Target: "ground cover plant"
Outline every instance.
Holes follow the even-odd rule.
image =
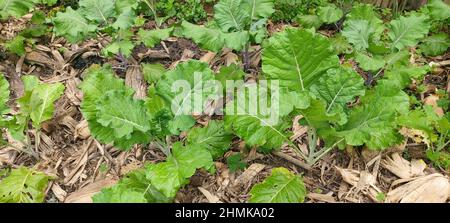
[[[233,202],[267,203],[344,202],[446,202],[450,192],[440,187],[450,188],[448,177],[450,165],[449,60],[449,39],[450,5],[443,0],[429,0],[418,6],[396,1],[384,8],[362,1],[191,0],[81,0],[77,1],[37,0],[0,0],[0,187],[0,202],[87,202],[110,203]]]

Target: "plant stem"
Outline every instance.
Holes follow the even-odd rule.
[[[450,144],[450,140],[448,141],[443,145],[438,148],[437,151],[440,151],[444,148],[449,144]]]
[[[244,50],[243,54],[243,58],[244,70],[246,72],[248,72],[250,66],[249,65],[250,61],[249,57],[249,53],[248,50],[249,52],[250,43],[247,43]]]
[[[319,160],[325,155],[329,152],[336,146],[344,140],[343,137],[342,139],[335,143],[331,146],[327,148],[323,149],[322,149],[316,154],[320,154],[318,156],[314,158],[313,163],[311,165],[315,163]]]
[[[144,1],[148,7],[149,7],[152,12],[153,13],[156,25],[156,28],[159,29],[160,27],[159,28],[160,24],[158,22],[158,18],[156,10],[154,1],[152,0],[151,1],[151,2],[150,4],[149,0],[144,0]]]
[[[313,164],[314,156],[315,156],[315,152],[317,145],[317,137],[316,130],[313,128],[309,127],[308,130],[308,142],[309,152],[308,156],[307,163],[311,165]]]
[[[34,151],[32,147],[30,138],[28,134],[28,132],[26,133],[25,144],[27,148],[28,154],[32,155],[36,160],[39,160],[39,158],[38,154]],[[27,121],[26,123],[28,123],[28,118]]]
[[[156,138],[156,140],[154,142],[156,145],[167,157],[170,156],[171,152],[170,151],[167,147],[167,144],[163,142],[164,141],[159,138]]]

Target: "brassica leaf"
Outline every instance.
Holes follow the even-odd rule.
[[[270,80],[279,80],[282,87],[287,87],[291,90],[298,91],[307,90],[330,69],[339,66],[338,58],[329,40],[317,34],[311,33],[310,31],[292,28],[276,34],[265,42],[262,58],[262,69],[265,76]]]
[[[307,192],[306,188],[301,177],[294,174],[287,169],[281,167],[272,169],[272,174],[261,183],[254,186],[253,187],[250,192],[251,197],[249,200],[250,203],[303,203],[306,196]]]
[[[25,167],[21,167],[11,171],[10,175],[0,181],[0,202],[5,203],[43,203],[45,196],[45,190],[51,177],[48,176],[43,173]]]

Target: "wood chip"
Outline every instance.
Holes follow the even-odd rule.
[[[51,188],[52,191],[56,198],[61,202],[63,202],[65,199],[67,195],[67,192],[62,189],[57,183],[54,183]]]
[[[250,183],[257,174],[262,171],[265,167],[265,165],[256,163],[254,163],[249,167],[238,177],[236,179],[233,185],[233,187],[237,188],[242,187]]]
[[[220,201],[219,197],[218,197],[214,195],[210,192],[204,188],[202,187],[198,187],[199,191],[206,197],[209,203],[224,203]]]
[[[141,71],[141,68],[136,61],[132,60],[135,61],[131,63],[134,64],[128,68],[126,74],[125,81],[126,85],[134,89],[136,93],[135,93],[134,97],[137,99],[144,99],[147,95],[147,84],[145,80]]]
[[[103,189],[111,186],[117,183],[117,180],[113,179],[105,179],[90,184],[87,186],[72,193],[65,199],[64,203],[92,203],[92,196],[96,194],[102,190]]]
[[[87,120],[83,120],[77,124],[74,131],[74,136],[77,140],[77,138],[81,139],[85,139],[89,138],[91,134],[89,129]]]
[[[308,193],[307,196],[310,199],[315,200],[328,203],[336,203],[336,201],[334,197],[332,195],[332,191],[331,193],[325,194],[312,193]]]
[[[209,52],[207,53],[203,56],[200,59],[200,61],[210,64],[211,62],[217,54],[213,52]]]

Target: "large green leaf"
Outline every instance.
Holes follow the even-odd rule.
[[[446,3],[445,3],[441,0],[429,0],[427,5],[426,6],[432,19],[437,20],[445,20],[449,18],[450,18],[450,6]]]
[[[114,133],[115,137],[120,138],[124,137],[129,138],[134,131],[139,131],[144,133],[150,130],[150,121],[147,115],[145,106],[144,105],[144,101],[135,99],[126,94],[124,91],[109,91],[104,94],[98,102],[97,107],[98,112],[97,115],[97,121],[104,126],[114,129]]]
[[[361,146],[365,144],[369,149],[385,149],[395,145],[401,142],[401,137],[398,130],[395,120],[398,113],[404,114],[408,112],[409,108],[409,99],[408,95],[398,88],[395,84],[388,81],[383,81],[374,89],[368,92],[361,100],[362,104],[359,106],[351,110],[347,123],[338,134],[340,136],[344,138],[347,144],[355,146]]]
[[[343,112],[334,114],[331,114],[327,112],[328,107],[326,102],[322,99],[316,99],[312,98],[310,101],[310,107],[300,109],[300,114],[302,114],[307,125],[315,129],[317,133],[327,144],[331,144],[335,141],[334,136],[335,130],[333,127],[332,123],[344,122],[346,120],[344,115],[343,117]]]
[[[186,38],[192,39],[196,43],[202,48],[208,50],[212,51],[217,52],[221,50],[226,47],[239,51],[243,50],[249,39],[248,32],[242,32],[224,33],[217,29],[208,28],[201,26],[195,25],[185,21],[181,22],[181,28],[177,34]]]
[[[317,34],[311,33],[310,31],[292,28],[276,34],[265,42],[262,58],[263,62],[262,69],[267,79],[279,80],[281,86],[297,91],[306,90],[326,73],[326,71],[339,65],[338,58],[335,54],[329,40]]]
[[[388,35],[392,43],[392,48],[395,48],[401,51],[403,48],[415,46],[419,41],[421,39],[427,35],[430,29],[430,25],[428,21],[428,17],[425,15],[421,15],[413,14],[408,17],[400,16],[400,19],[392,20],[389,25],[389,30]]]
[[[115,0],[115,7],[117,14],[121,14],[129,10],[136,10],[138,7],[140,2],[142,2],[142,0]]]
[[[0,73],[0,118],[1,120],[1,116],[9,111],[9,107],[8,107],[7,103],[9,100],[10,91],[9,88],[9,82],[7,81],[2,73]]]
[[[368,71],[376,72],[384,67],[386,63],[383,57],[379,56],[370,56],[366,54],[357,52],[355,58],[356,61],[363,70]]]
[[[18,55],[19,56],[24,56],[26,52],[25,48],[25,44],[26,38],[21,35],[18,35],[9,41],[4,45],[9,51],[14,53]]]
[[[167,198],[174,198],[178,190],[189,182],[189,178],[194,175],[195,171],[202,168],[209,169],[213,167],[213,161],[210,153],[206,150],[198,147],[194,145],[186,147],[183,147],[179,141],[173,145],[172,154],[167,158],[166,162],[159,163],[155,165],[150,165],[147,173],[147,177],[155,188],[162,192]]]
[[[261,183],[256,185],[251,189],[250,193],[251,197],[249,201],[251,203],[300,203],[304,202],[305,197],[307,193],[306,188],[303,182],[301,177],[294,174],[285,168],[272,168],[272,174]]]
[[[344,126],[344,130],[338,133],[345,138],[347,144],[355,146],[361,146],[365,144],[371,149],[385,149],[400,142],[400,135],[399,135],[395,125],[395,114],[385,106],[384,108],[378,105],[364,105],[352,110],[349,115],[348,123]],[[388,105],[392,107],[396,105]]]
[[[119,91],[126,90],[128,95],[134,95],[134,90],[125,86],[125,84],[123,80],[115,77],[113,72],[110,66],[98,67],[100,66],[91,66],[85,73],[85,79],[79,86],[83,93],[83,100],[81,104],[81,110],[84,116],[88,121],[97,119],[97,110],[96,106],[101,98],[107,91],[117,90]]]
[[[437,139],[437,135],[435,133],[434,126],[436,126],[436,123],[440,121],[440,119],[434,111],[431,106],[427,105],[423,109],[419,110],[413,110],[408,113],[398,117],[397,122],[400,126],[420,130],[426,133],[428,138],[433,142]]]
[[[149,142],[151,136],[148,132],[150,123],[150,119],[143,108],[143,101],[138,101],[133,98],[134,92],[131,88],[126,87],[123,81],[115,77],[110,67],[92,67],[86,72],[87,76],[80,86],[84,95],[84,99],[81,105],[81,111],[88,122],[91,133],[95,138],[104,143],[112,143],[119,148],[124,149],[128,149],[134,144],[140,143],[144,144]],[[119,103],[122,107],[116,107]],[[114,107],[109,109],[112,105]]]
[[[22,77],[24,85],[24,95],[16,101],[20,106],[20,112],[14,116],[8,127],[14,138],[21,140],[23,137],[23,132],[29,121],[31,119],[34,128],[39,129],[41,124],[53,117],[54,109],[54,102],[60,98],[63,93],[65,88],[63,84],[59,83],[52,84],[40,83],[37,77],[32,75],[27,75]]]
[[[423,42],[420,46],[421,51],[427,56],[436,56],[445,53],[450,46],[450,39],[446,33],[440,33],[428,37],[423,40]]]
[[[248,32],[244,31],[237,31],[239,32],[223,33],[222,35],[224,39],[224,47],[225,47],[238,51],[244,50],[246,46],[250,39],[250,36]]]
[[[127,8],[127,9],[118,15],[116,21],[111,25],[114,29],[119,30],[117,29],[126,30],[132,27],[134,24],[136,16],[134,10],[130,8]]]
[[[369,26],[374,32],[374,34],[372,34],[372,38],[376,40],[378,40],[380,36],[384,30],[384,27],[383,22],[378,14],[375,10],[374,6],[369,4],[359,4],[354,6],[350,12],[351,13],[348,13],[346,17],[347,21],[356,20],[364,20],[368,22]]]
[[[9,17],[9,16],[20,17],[28,13],[34,6],[36,1],[34,0],[0,0],[0,19],[5,19]]]
[[[236,81],[241,80],[243,80],[246,74],[245,73],[239,66],[239,65],[233,63],[229,66],[222,66],[219,71],[215,76],[216,80],[221,81],[219,82],[223,85],[221,86],[226,86],[227,79],[228,80]]]
[[[213,29],[208,28],[192,24],[184,20],[181,24],[181,28],[178,35],[191,39],[196,43],[202,48],[208,50],[216,52],[220,51],[224,47],[225,41],[223,36],[219,30]]]
[[[40,203],[44,201],[45,195],[45,190],[49,181],[50,177],[40,172],[24,167],[20,167],[20,168],[12,170],[9,176],[0,181],[0,203]]]
[[[317,11],[317,14],[321,20],[322,21],[327,24],[331,24],[336,22],[340,20],[343,16],[344,15],[342,10],[338,8],[334,5],[332,4],[330,4],[326,6],[319,7]]]
[[[243,32],[225,33],[217,29],[206,28],[206,27],[195,25],[185,21],[181,22],[181,27],[176,34],[183,37],[191,39],[196,43],[202,48],[208,50],[217,52],[223,49],[221,48],[227,47],[238,51],[242,50],[250,38],[247,32]]]
[[[115,7],[114,0],[80,0],[79,3],[82,12],[86,19],[99,23],[107,23],[109,18],[115,15]]]
[[[166,198],[165,196],[154,187],[146,177],[146,173],[145,169],[140,169],[132,172],[123,178],[115,185],[109,188],[104,189],[99,193],[92,197],[94,203],[168,203],[171,199]]]
[[[347,38],[348,41],[353,45],[356,50],[364,50],[368,48],[369,46],[369,40],[374,31],[372,27],[370,25],[368,21],[364,20],[350,20],[345,23],[345,26],[342,32],[342,35]]]
[[[297,18],[298,23],[302,25],[305,28],[312,28],[319,29],[322,24],[323,24],[319,16],[315,15],[298,15]]]
[[[425,75],[427,73],[431,70],[429,66],[415,66],[411,65],[409,66],[399,65],[397,66],[393,66],[386,70],[384,74],[385,78],[387,79],[398,86],[398,88],[403,89],[407,87],[411,83],[413,79],[418,80],[420,81]]]
[[[129,30],[118,30],[115,35],[113,40],[109,45],[102,49],[104,50],[101,52],[107,56],[114,56],[120,54],[124,55],[125,57],[129,57],[132,53],[135,46],[135,45],[132,40],[134,33]]]
[[[206,127],[202,128],[194,128],[190,130],[187,136],[187,143],[190,145],[195,145],[205,149],[209,151],[214,159],[222,157],[226,151],[228,151],[231,145],[233,135],[227,131],[224,127],[224,123],[221,121],[210,121]]]
[[[341,69],[333,69],[328,71],[327,75],[321,78],[316,85],[311,86],[311,91],[317,96],[321,98],[327,102],[327,106],[326,113],[336,113],[340,115],[344,119],[340,122],[345,124],[346,120],[344,110],[346,111],[347,103],[354,101],[356,97],[364,95],[365,91],[364,81],[362,77],[357,73],[351,69],[339,68]]]
[[[193,119],[192,114],[197,113],[202,113],[208,99],[216,94],[215,89],[216,86],[210,81],[214,81],[214,75],[208,64],[196,60],[192,60],[180,64],[173,70],[167,72],[165,76],[159,81],[156,87],[156,93],[165,100],[175,117],[172,123],[172,133],[177,134],[181,131],[185,131],[192,127],[195,122]]]
[[[400,114],[404,114],[409,112],[410,105],[409,96],[402,89],[398,87],[398,84],[393,81],[387,79],[383,79],[378,81],[378,85],[372,90],[366,92],[365,96],[360,99],[362,104],[370,104],[374,105],[376,104],[383,108],[383,104],[387,105],[388,104],[394,104],[396,105],[391,107],[391,110],[395,111]]]
[[[155,45],[160,43],[161,41],[166,39],[170,37],[173,31],[173,27],[170,28],[164,29],[147,30],[141,29],[140,29],[138,33],[139,40],[144,43],[144,45],[152,49]]]
[[[254,21],[255,20],[271,17],[270,16],[275,12],[274,7],[274,0],[243,0],[244,7],[250,10],[248,13],[250,15],[250,19]]]
[[[25,128],[28,126],[31,112],[33,112],[31,105],[31,98],[33,94],[33,90],[39,85],[39,80],[36,76],[30,75],[26,75],[21,78],[23,82],[24,86],[24,95],[16,101],[20,107],[20,112],[14,116],[5,124],[14,139],[19,140],[24,140],[25,137],[24,132]]]
[[[30,117],[32,121],[35,128],[40,128],[41,123],[48,120],[52,118],[54,111],[54,103],[63,93],[65,88],[63,84],[59,83],[53,84],[40,84],[34,88],[30,100],[30,106],[31,110]]]
[[[74,43],[83,40],[89,36],[89,35],[97,30],[97,26],[90,24],[89,23],[78,10],[76,11],[69,6],[65,12],[58,12],[53,19],[54,31],[57,36],[62,36],[66,38],[69,42]]]
[[[248,23],[250,17],[249,13],[242,5],[242,0],[220,0],[214,7],[214,18],[216,22],[220,28],[223,32],[236,31],[240,31],[244,30]]]
[[[142,70],[144,78],[149,84],[157,83],[162,77],[166,72],[165,66],[159,63],[154,63],[156,64],[142,64]]]
[[[286,129],[289,128],[289,123],[285,118],[281,116],[280,109],[282,107],[275,107],[280,105],[280,99],[278,99],[262,88],[258,89],[257,84],[251,84],[239,89],[233,101],[228,103],[226,106],[225,122],[227,127],[232,129],[236,135],[243,139],[248,146],[260,146],[269,149],[277,149],[281,148],[282,144],[289,141]],[[267,95],[267,102],[260,100]],[[270,102],[270,108],[267,108],[267,103]]]

